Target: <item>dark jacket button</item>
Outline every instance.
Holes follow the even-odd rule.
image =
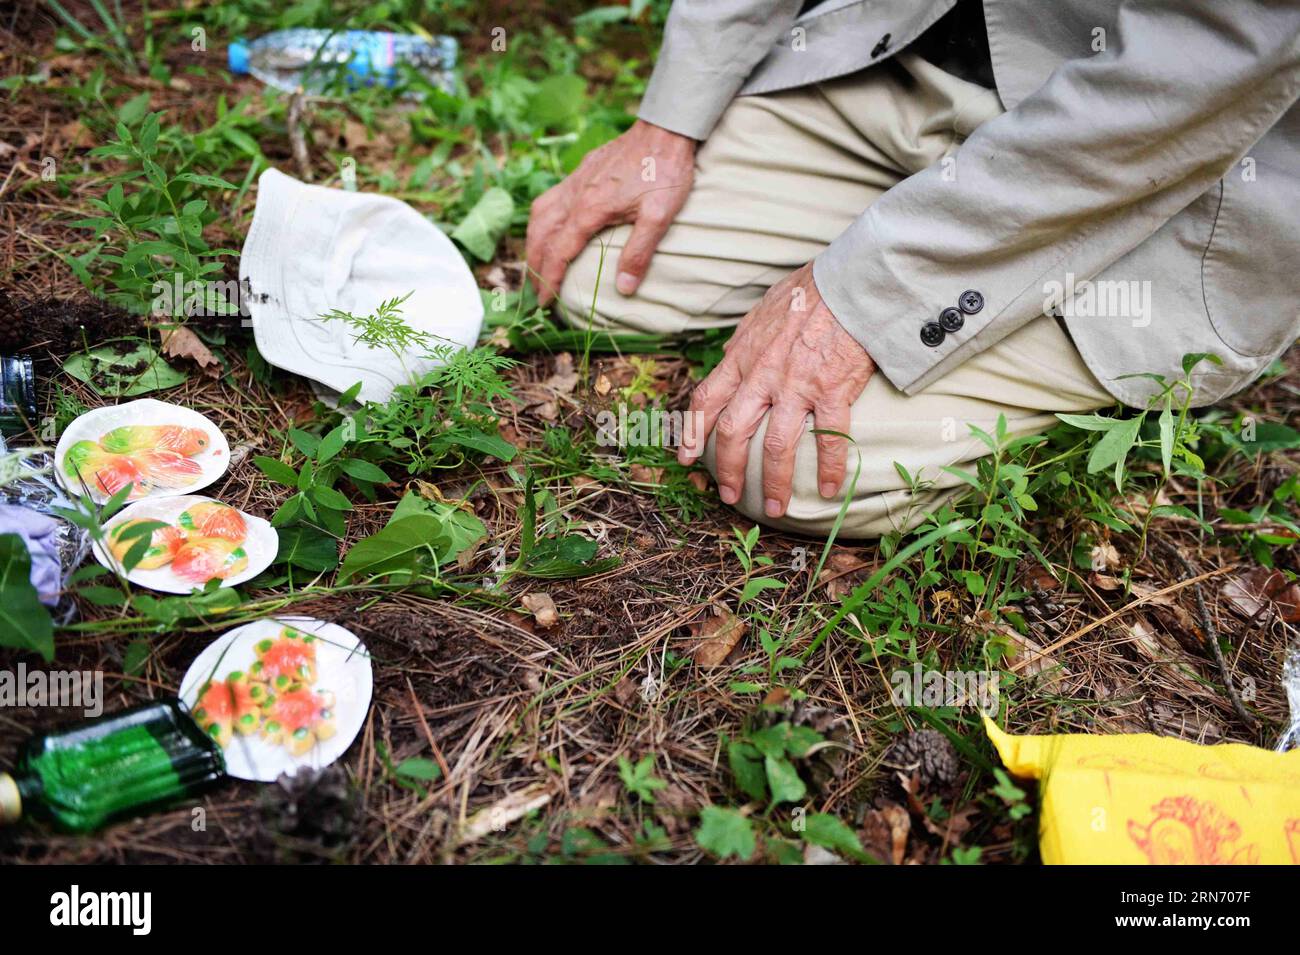
[[[984,307],[984,298],[981,293],[975,290],[967,290],[961,294],[958,300],[958,305],[961,311],[967,314],[976,314]]]
[[[942,326],[935,322],[929,322],[922,327],[920,335],[922,342],[929,347],[935,347],[942,343],[945,337],[945,332]]]
[[[960,330],[964,324],[964,315],[960,309],[952,307],[947,307],[941,311],[939,318],[939,323],[943,330],[948,333],[954,333]]]
[[[890,44],[891,38],[891,33],[886,33],[879,41],[871,51],[871,57],[874,59],[886,52]]]

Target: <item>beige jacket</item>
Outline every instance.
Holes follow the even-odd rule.
[[[1062,315],[1084,359],[1112,394],[1129,404],[1145,404],[1151,380],[1121,376],[1150,372],[1178,377],[1186,353],[1213,352],[1223,365],[1203,364],[1195,379],[1198,404],[1207,404],[1252,382],[1300,333],[1300,4],[1294,0],[984,0],[984,10],[998,93],[1008,112],[978,128],[951,157],[901,183],[878,200],[817,258],[813,272],[826,303],[894,385],[911,394],[1043,312]],[[828,0],[800,17],[792,0],[676,0],[668,20],[662,52],[639,113],[650,122],[703,140],[733,97],[813,84],[877,64],[902,50],[953,5],[953,0]],[[933,325],[957,329],[936,335]]]

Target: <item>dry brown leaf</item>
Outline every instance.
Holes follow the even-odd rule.
[[[597,378],[594,385],[594,389],[598,395],[603,396],[608,395],[613,388],[613,384],[607,375],[600,373]]]
[[[522,605],[532,613],[538,625],[545,629],[553,628],[560,622],[556,606],[550,595],[543,592],[534,592],[523,596],[521,600]]]
[[[658,485],[662,483],[664,468],[660,467],[649,467],[634,463],[630,468],[630,477],[632,482],[651,485]]]
[[[1115,547],[1106,540],[1091,548],[1090,563],[1091,569],[1098,572],[1103,572],[1113,567],[1117,567],[1120,562],[1120,556]]]
[[[1300,583],[1289,581],[1283,573],[1275,569],[1257,567],[1246,573],[1229,579],[1222,588],[1222,594],[1240,613],[1252,619],[1258,616],[1265,607],[1270,607],[1286,623],[1300,622]]]
[[[707,493],[710,486],[710,476],[705,472],[696,470],[689,473],[688,479],[693,486],[701,493]]]
[[[902,806],[895,803],[891,803],[878,810],[888,827],[890,835],[890,842],[891,860],[894,865],[901,865],[905,857],[907,841],[910,833],[911,823],[908,811]]]
[[[560,394],[569,394],[573,392],[578,382],[578,373],[574,370],[572,354],[565,352],[555,356],[553,373],[543,382],[543,386]]]
[[[221,365],[219,360],[193,331],[183,326],[173,326],[162,330],[162,345],[164,355],[169,358],[185,358],[193,361],[210,377],[216,378],[220,375]]]
[[[474,841],[493,832],[501,832],[511,823],[550,802],[552,795],[542,784],[535,784],[504,797],[492,805],[473,813],[461,828],[458,842],[463,843]]]
[[[698,636],[700,640],[693,654],[695,665],[705,668],[710,668],[722,664],[739,643],[748,628],[745,622],[728,611],[724,610],[719,614],[709,616],[699,625]]]

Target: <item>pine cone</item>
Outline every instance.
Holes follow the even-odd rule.
[[[281,775],[275,787],[266,787],[261,803],[261,813],[265,835],[271,840],[277,862],[324,863],[340,860],[352,842],[354,832],[353,819],[357,805],[356,795],[343,769],[336,764],[319,771],[302,768],[293,776]]]
[[[951,784],[956,780],[962,768],[957,752],[947,737],[934,729],[921,729],[908,734],[892,743],[884,756],[884,765],[909,774],[916,773],[923,787],[934,783]]]

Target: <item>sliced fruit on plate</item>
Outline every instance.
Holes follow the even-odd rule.
[[[149,545],[140,561],[136,565],[136,569],[149,570],[156,569],[165,565],[172,560],[186,540],[185,533],[178,527],[168,525],[154,529],[150,535]],[[124,522],[114,527],[109,534],[109,549],[114,558],[120,562],[124,560],[127,553],[139,540],[141,536],[128,533],[129,529],[158,522],[140,519]]]
[[[133,453],[130,457],[148,480],[158,487],[173,489],[183,488],[195,483],[202,475],[202,467],[198,462],[177,452],[168,450],[146,450]]]
[[[173,425],[128,425],[113,429],[100,437],[99,444],[106,452],[127,453],[148,450],[167,450],[186,456],[191,456],[206,450],[211,444],[209,436],[203,429]]]
[[[201,502],[192,506],[180,514],[177,520],[178,527],[197,536],[222,538],[238,543],[243,542],[247,535],[247,526],[243,516],[237,509],[218,502]]]
[[[128,485],[132,485],[131,498],[141,497],[151,489],[151,483],[146,473],[131,456],[106,452],[93,442],[87,440],[77,442],[70,447],[64,458],[63,469],[71,480],[74,488],[84,481],[87,486],[107,495],[115,494]]]
[[[207,537],[189,538],[180,548],[172,561],[172,569],[179,578],[195,584],[202,584],[214,578],[224,580],[241,572],[248,566],[248,554],[240,544],[223,538]]]

